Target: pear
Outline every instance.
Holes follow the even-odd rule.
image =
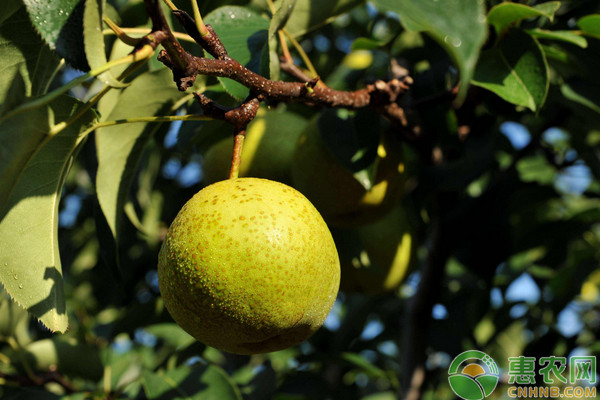
[[[339,258],[331,233],[319,213],[301,193],[282,183],[256,178],[237,178],[215,183],[202,189],[183,206],[170,227],[159,254],[158,271],[159,287],[167,309],[175,321],[186,331],[202,343],[231,353],[246,354],[270,352],[290,347],[308,338],[322,325],[335,300],[339,286],[340,274]]]
[[[260,108],[255,118],[248,126],[245,139],[239,173],[239,177],[255,177],[278,181],[284,183],[291,183],[290,167],[297,140],[308,121],[292,112],[284,110],[268,110]],[[203,171],[204,175],[204,182],[208,184],[227,179],[232,155],[233,141],[230,137],[216,143],[208,149],[204,155]]]
[[[342,276],[341,281],[341,289],[348,293],[362,293],[372,295],[383,294],[395,290],[407,276],[415,260],[415,246],[413,230],[405,211],[402,205],[398,205],[387,215],[371,224],[356,229],[334,230],[333,233],[340,255]]]
[[[405,183],[404,163],[401,144],[397,138],[389,134],[384,134],[377,151],[377,157],[374,162],[377,168],[373,186],[368,190],[356,179],[352,172],[341,164],[328,149],[321,138],[316,117],[308,125],[299,138],[292,163],[292,184],[311,201],[332,227],[351,228],[368,224],[389,212],[402,196]]]

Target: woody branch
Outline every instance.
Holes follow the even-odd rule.
[[[391,122],[392,126],[409,137],[414,133],[407,128],[407,123],[403,110],[397,103],[412,83],[412,78],[408,75],[387,81],[379,80],[357,91],[342,91],[316,85],[317,81],[293,82],[276,81],[270,80],[248,69],[229,56],[217,34],[210,25],[206,25],[209,34],[202,35],[198,32],[195,22],[188,14],[180,10],[174,11],[173,15],[180,21],[188,33],[205,50],[215,58],[213,59],[191,55],[183,50],[173,35],[158,5],[158,0],[145,0],[148,12],[153,22],[153,30],[160,30],[166,32],[166,37],[162,42],[164,48],[159,55],[159,60],[173,71],[174,79],[179,89],[184,91],[192,85],[197,75],[202,75],[229,78],[242,84],[250,90],[251,98],[261,101],[267,100],[272,103],[283,102],[299,102],[314,106],[339,107],[351,109],[371,107]],[[236,125],[241,124],[227,121]]]

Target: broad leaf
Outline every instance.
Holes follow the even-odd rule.
[[[237,386],[221,368],[211,365],[199,365],[201,366],[191,367],[184,366],[166,371],[160,371],[156,374],[145,370],[142,377],[143,381],[144,391],[147,397],[152,400],[191,399],[206,400],[204,399],[225,400],[241,400],[242,396]]]
[[[54,50],[71,65],[76,68],[82,70],[87,71],[89,68],[85,55],[83,39],[83,22],[84,4],[85,0],[55,0],[51,1],[41,0],[23,0],[27,8],[31,21],[40,35],[49,45]]]
[[[332,21],[338,16],[349,11],[355,7],[365,3],[365,0],[329,0],[325,1],[303,0],[297,0],[293,11],[286,25],[286,29],[292,36],[297,37]]]
[[[84,29],[83,34],[85,51],[88,62],[91,69],[97,68],[107,63],[104,42],[104,36],[102,32],[102,20],[104,0],[86,0],[85,7],[83,25]],[[127,85],[117,80],[110,70],[99,75],[98,78],[112,87],[125,87]]]
[[[51,338],[39,340],[30,344],[24,348],[24,355],[28,362],[38,370],[48,370],[53,366],[57,368],[61,373],[74,377],[79,377],[96,381],[102,377],[103,373],[103,367],[96,348],[84,342],[79,342],[73,338],[68,338],[57,336]]]
[[[538,29],[533,29],[525,31],[536,38],[541,39],[555,40],[570,43],[582,48],[586,48],[588,44],[586,39],[580,35],[577,34],[572,31],[566,31],[560,30],[554,31]]]
[[[577,21],[577,25],[580,27],[583,33],[600,39],[600,14],[592,14],[581,18]]]
[[[67,120],[75,114],[82,103],[65,95],[44,106],[25,113],[18,114],[0,123],[3,147],[16,143],[20,151],[18,167],[14,168],[16,164],[8,162],[3,163],[2,167],[10,166],[11,175],[7,175],[5,167],[1,170],[0,183],[8,196],[6,206],[0,209],[0,240],[2,247],[0,254],[0,280],[11,297],[35,316],[50,330],[64,332],[68,325],[64,296],[61,265],[58,247],[58,206],[64,180],[75,155],[77,147],[83,138],[81,134],[96,118],[96,113],[88,111],[41,147],[41,141],[55,124]],[[27,141],[21,141],[21,137],[27,137]]]
[[[279,6],[272,17],[269,27],[268,34],[269,56],[269,60],[270,80],[279,80],[280,70],[280,63],[278,53],[278,45],[279,41],[278,32],[286,23],[294,8],[296,0],[281,0],[277,5]]]
[[[380,143],[381,121],[376,114],[359,110],[352,118],[346,110],[324,110],[318,118],[318,128],[323,142],[334,157],[347,169],[352,172],[357,181],[367,190],[371,189],[375,183],[377,167],[377,150]]]
[[[59,60],[45,43],[39,37],[30,22],[25,9],[19,3],[19,7],[9,7],[3,10],[0,19],[0,46],[2,53],[0,60],[0,104],[0,115],[24,101],[26,97],[42,94],[51,80],[58,65]]]
[[[526,107],[536,112],[543,104],[546,98],[549,86],[548,65],[539,43],[529,35],[517,29],[511,31],[500,43],[498,47],[488,50],[482,54],[473,79],[473,84],[484,88],[493,92],[505,100],[514,104]]]
[[[117,238],[121,215],[124,207],[131,182],[135,174],[138,162],[146,145],[159,125],[155,123],[133,123],[98,129],[96,133],[96,142],[98,161],[98,170],[96,178],[96,189],[99,202],[113,235]],[[122,91],[111,113],[103,119],[109,121],[166,114],[174,101],[182,97],[182,93],[178,91],[173,83],[171,73],[167,68],[161,71],[148,72],[140,76],[133,81],[132,85]]]
[[[554,14],[560,6],[560,1],[550,1],[533,7],[521,4],[505,2],[497,5],[490,10],[487,17],[488,23],[493,26],[498,34],[502,32],[512,25],[524,19],[536,17],[545,17],[552,21],[554,17]]]
[[[463,0],[446,0],[442,4],[436,0],[375,0],[375,4],[383,9],[398,13],[401,21],[407,29],[425,31],[440,43],[452,57],[460,72],[461,84],[458,97],[460,101],[465,95],[479,56],[480,49],[487,36],[487,28],[485,22],[483,1]]]
[[[269,62],[265,61],[268,57],[268,38],[269,20],[246,8],[235,6],[223,6],[206,15],[205,22],[211,24],[227,50],[230,56],[249,69],[264,76],[268,76]],[[218,78],[229,94],[238,99],[244,99],[249,94],[249,90],[241,84],[227,78]]]

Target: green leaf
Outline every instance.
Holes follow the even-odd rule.
[[[373,50],[384,46],[388,42],[375,40],[370,38],[363,37],[359,37],[353,41],[351,48],[353,50]]]
[[[70,119],[84,103],[65,95],[50,103],[26,113],[18,114],[0,123],[1,150],[4,154],[0,162],[0,185],[3,189],[0,206],[0,240],[2,247],[0,254],[0,280],[11,297],[35,316],[50,330],[64,332],[67,328],[67,318],[58,245],[58,206],[63,184],[77,149],[84,136],[82,132],[97,119],[94,111],[88,111],[41,147],[42,141],[49,133],[54,124]]]
[[[457,99],[461,102],[465,95],[479,56],[480,49],[487,36],[487,28],[485,22],[483,1],[477,0],[445,0],[442,5],[436,0],[375,0],[375,4],[383,9],[398,13],[403,24],[409,30],[425,31],[441,44],[451,56],[459,69],[461,78],[461,85]]]
[[[600,114],[600,101],[597,88],[590,86],[587,82],[583,82],[572,82],[561,84],[561,93],[568,99],[584,106]]]
[[[178,325],[174,323],[160,323],[145,327],[144,330],[160,339],[164,340],[167,343],[176,348],[182,348],[190,345],[197,341],[187,333]]]
[[[0,285],[0,338],[5,339],[11,337],[15,338],[20,345],[27,345],[31,340],[31,335],[29,331],[29,318],[27,312],[10,300]]]
[[[127,197],[130,185],[136,172],[136,168],[146,144],[160,125],[156,123],[133,123],[101,128],[97,130],[95,139],[98,159],[98,170],[96,178],[96,187],[99,203],[113,234],[117,238],[119,230],[121,216]],[[171,74],[168,69],[154,72],[148,72],[136,78],[130,86],[122,91],[109,115],[102,119],[108,121],[167,114],[174,101],[182,96],[173,83]]]
[[[380,143],[381,121],[376,114],[359,110],[352,116],[348,115],[348,110],[323,110],[318,119],[318,126],[321,138],[329,151],[345,168],[352,172],[357,181],[367,190],[371,189],[375,182],[377,166],[377,149]]]
[[[268,76],[269,63],[264,61],[265,56],[268,56],[268,38],[269,20],[246,8],[235,6],[224,6],[213,11],[207,15],[204,21],[212,25],[228,52],[230,56],[249,69],[264,76]],[[229,94],[240,100],[248,96],[249,91],[244,85],[227,78],[218,78]]]
[[[32,23],[40,35],[52,49],[58,53],[60,57],[65,58],[68,63],[75,68],[85,71],[89,70],[89,66],[86,59],[85,54],[83,38],[83,26],[84,0],[55,0],[51,1],[39,0],[23,0],[29,14]]]
[[[556,40],[570,43],[582,48],[586,48],[588,44],[585,38],[572,31],[560,30],[552,31],[548,30],[536,29],[526,30],[527,34],[528,33],[534,37],[540,39]]]
[[[528,157],[519,161],[516,166],[518,172],[521,180],[525,182],[536,182],[543,185],[550,185],[553,183],[556,173],[556,168],[549,164],[547,160],[541,155],[534,156]]]
[[[45,43],[39,37],[30,22],[25,9],[19,2],[19,7],[14,7],[2,11],[0,19],[0,46],[2,53],[0,60],[0,104],[0,115],[22,103],[26,97],[39,95],[44,93],[58,66],[59,60]]]
[[[278,45],[279,41],[277,32],[284,27],[288,19],[294,8],[296,0],[281,0],[278,4],[279,6],[272,17],[269,27],[268,34],[269,56],[270,64],[269,62],[270,76],[270,80],[279,80],[280,72],[280,63],[278,53]]]
[[[554,14],[560,6],[560,1],[550,1],[533,7],[521,4],[505,2],[497,5],[490,10],[487,17],[488,24],[493,25],[498,35],[510,26],[524,19],[539,17],[545,17],[552,21],[554,17]]]
[[[600,14],[592,14],[581,18],[577,21],[577,25],[580,27],[584,34],[589,35],[593,37],[600,38]]]
[[[100,67],[107,63],[104,42],[104,36],[102,32],[102,20],[104,0],[86,0],[83,21],[84,30],[83,32],[84,44],[86,55],[90,68],[93,69]],[[111,87],[120,88],[128,86],[127,84],[118,81],[113,75],[111,71],[107,71],[96,77]]]
[[[303,0],[297,0],[293,11],[286,25],[286,29],[292,36],[297,37],[303,35],[312,30],[331,22],[338,16],[366,2],[363,0],[329,0],[325,1]]]
[[[376,378],[387,379],[388,377],[385,371],[370,362],[359,354],[348,352],[344,352],[341,356],[343,360],[360,368],[370,376]]]
[[[57,367],[58,371],[69,376],[79,377],[96,381],[102,377],[103,373],[103,367],[97,349],[83,342],[79,342],[73,338],[54,337],[50,339],[43,339],[32,343],[25,347],[25,356],[28,361],[36,370],[47,371],[53,366]]]
[[[219,367],[212,365],[201,365],[194,368],[185,366],[170,370],[153,373],[145,370],[142,377],[145,395],[151,400],[191,399],[206,400],[216,400],[243,399],[237,386],[225,372]]]
[[[498,47],[488,50],[482,54],[473,79],[473,84],[484,88],[493,92],[508,102],[529,108],[533,111],[539,110],[546,98],[549,86],[548,65],[539,43],[529,35],[519,30],[514,29],[500,42]]]

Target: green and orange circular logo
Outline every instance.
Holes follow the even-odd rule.
[[[469,350],[458,355],[452,362],[448,370],[449,376],[449,384],[456,395],[466,400],[480,400],[486,398],[493,392],[497,385],[499,378],[499,371],[496,363],[488,354],[475,350]]]

